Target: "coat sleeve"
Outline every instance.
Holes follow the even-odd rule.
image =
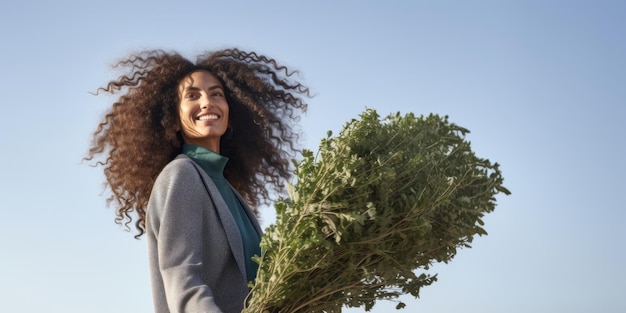
[[[152,227],[156,244],[158,269],[161,275],[168,308],[171,313],[188,312],[221,313],[221,309],[216,304],[211,290],[200,275],[203,268],[203,249],[208,249],[203,244],[203,238],[204,207],[212,204],[193,165],[183,161],[178,161],[174,166],[166,167],[157,179],[153,188],[148,207],[148,221]]]

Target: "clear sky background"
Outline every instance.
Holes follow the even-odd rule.
[[[203,51],[235,46],[264,53],[297,70],[316,95],[302,120],[303,146],[314,150],[328,130],[338,131],[344,123],[370,106],[384,115],[397,111],[449,115],[451,121],[472,130],[468,137],[477,155],[500,163],[511,197],[499,196],[497,209],[485,219],[488,236],[477,238],[472,249],[462,249],[451,263],[434,266],[440,281],[423,289],[419,300],[404,296],[407,306],[404,312],[525,312],[626,312],[626,241],[624,200],[626,169],[626,1],[479,0],[475,1],[133,1],[2,0],[0,12],[0,312],[148,312],[152,309],[145,243],[113,223],[114,211],[105,204],[102,169],[81,164],[94,129],[113,98],[89,94],[119,74],[109,64],[135,50],[159,48],[177,51],[193,59]],[[393,312],[394,303],[379,302],[372,312]],[[272,208],[262,209],[264,226],[273,221]]]

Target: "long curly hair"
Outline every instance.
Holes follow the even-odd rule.
[[[297,150],[295,146],[298,136],[292,125],[298,121],[300,114],[306,112],[307,105],[302,98],[310,96],[308,88],[293,78],[295,73],[273,59],[260,54],[233,49],[226,49],[200,55],[194,64],[175,52],[169,53],[162,50],[142,51],[119,61],[112,67],[126,69],[126,73],[96,91],[120,95],[99,124],[93,135],[93,141],[85,160],[93,160],[100,156],[105,156],[95,164],[103,166],[108,188],[113,193],[106,201],[116,207],[116,223],[128,226],[136,215],[137,238],[145,233],[145,211],[152,188],[157,176],[167,163],[182,151],[183,139],[177,127],[179,98],[178,87],[181,80],[195,71],[205,70],[216,76],[223,85],[230,112],[229,129],[220,142],[220,153],[230,159],[223,173],[226,178],[258,214],[256,206],[269,203],[270,188],[279,193],[284,191],[284,180],[290,177],[290,159]]]

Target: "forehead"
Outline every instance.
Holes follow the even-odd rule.
[[[179,90],[184,90],[193,87],[203,89],[207,89],[216,86],[222,86],[221,82],[211,73],[205,70],[199,70],[193,72],[186,76],[180,81],[179,86]]]

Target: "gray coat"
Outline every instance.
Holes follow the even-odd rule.
[[[212,180],[198,165],[185,155],[180,155],[162,170],[155,182],[148,205],[146,221],[147,239],[152,289],[155,313],[199,313],[218,312],[231,313],[240,312],[243,308],[245,299],[249,291],[246,280],[244,254],[242,240],[238,227],[230,211]],[[239,194],[235,192],[260,235],[261,230],[253,212]]]

